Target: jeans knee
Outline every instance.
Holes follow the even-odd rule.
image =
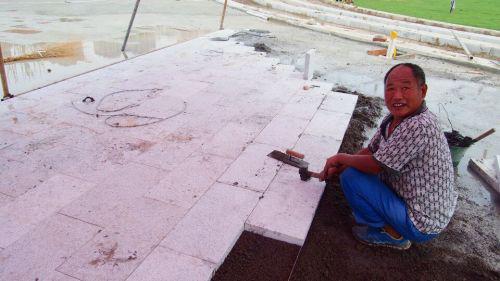
[[[350,167],[346,169],[340,174],[340,179],[341,183],[347,182],[348,181],[359,176],[359,174],[360,172],[354,168]]]

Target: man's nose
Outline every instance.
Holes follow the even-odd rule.
[[[403,98],[403,93],[402,89],[398,88],[396,88],[393,95],[393,98]]]

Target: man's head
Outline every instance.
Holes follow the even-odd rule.
[[[385,102],[388,109],[394,117],[396,119],[402,119],[411,115],[419,109],[426,95],[427,90],[427,86],[425,82],[425,75],[422,69],[417,65],[409,63],[402,63],[391,68],[387,73],[384,79],[385,87]]]

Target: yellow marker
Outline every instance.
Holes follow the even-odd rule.
[[[387,53],[386,56],[388,58],[392,58],[396,57],[396,46],[395,39],[397,38],[398,34],[396,31],[391,31],[390,34],[390,40]]]
[[[391,31],[390,34],[390,38],[394,40],[395,39],[397,38],[398,34],[396,31]]]

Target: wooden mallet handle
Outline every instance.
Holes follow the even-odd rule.
[[[287,149],[285,153],[288,155],[301,159],[304,159],[305,155],[295,151],[288,149]]]

